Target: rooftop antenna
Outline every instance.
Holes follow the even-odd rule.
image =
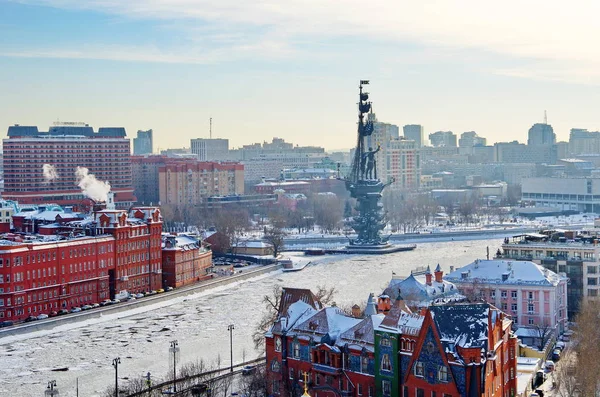
[[[212,138],[212,116],[209,120],[209,134],[211,140]]]
[[[547,113],[545,109],[544,114],[544,124],[547,124]]]

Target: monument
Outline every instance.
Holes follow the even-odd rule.
[[[374,130],[374,124],[367,116],[372,110],[372,104],[369,100],[369,93],[363,91],[363,86],[369,84],[369,80],[360,80],[359,90],[357,142],[350,173],[345,179],[346,187],[352,197],[356,199],[358,215],[353,217],[349,224],[357,234],[356,239],[351,239],[349,245],[345,248],[351,253],[375,253],[380,254],[414,249],[416,246],[401,246],[393,245],[388,242],[389,237],[382,237],[381,232],[386,227],[385,213],[381,199],[383,189],[393,181],[384,184],[377,178],[377,170],[376,155],[381,149],[378,143],[375,149],[371,146],[367,147],[366,141],[372,134]]]

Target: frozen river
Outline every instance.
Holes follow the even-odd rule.
[[[241,361],[243,355],[248,359],[256,357],[250,336],[263,312],[262,297],[278,285],[303,288],[313,288],[318,285],[335,286],[338,290],[335,300],[340,306],[357,303],[363,307],[369,292],[380,293],[389,281],[393,271],[398,275],[408,275],[414,267],[430,265],[434,268],[439,263],[444,271],[448,272],[451,265],[457,267],[465,265],[477,258],[485,258],[487,245],[492,256],[501,245],[503,239],[421,243],[416,250],[381,256],[344,256],[314,257],[316,263],[299,272],[290,273],[275,272],[239,283],[165,302],[150,312],[133,312],[128,317],[117,319],[108,317],[76,325],[68,325],[58,332],[27,338],[6,337],[0,341],[0,396],[42,396],[49,380],[55,379],[62,397],[74,397],[78,378],[80,396],[101,396],[114,381],[113,357],[121,357],[119,377],[141,377],[148,372],[164,377],[169,368],[169,341],[177,339],[181,350],[181,363],[197,361],[215,362],[220,355],[222,365],[229,364],[229,341],[228,324],[236,325],[233,334],[234,362]],[[68,372],[51,372],[51,368],[69,367]]]

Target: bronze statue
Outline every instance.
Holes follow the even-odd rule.
[[[367,178],[368,179],[373,179],[373,170],[374,170],[376,166],[376,162],[375,155],[380,149],[380,145],[378,145],[378,149],[374,150],[370,146],[369,149],[363,156],[363,163],[366,162],[366,172],[363,172],[363,177]],[[376,170],[375,172],[375,180],[376,178]]]

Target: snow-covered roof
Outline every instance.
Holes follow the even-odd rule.
[[[488,331],[488,319],[491,311],[496,309],[485,303],[480,303],[476,304],[464,304],[433,306],[429,307],[433,319],[439,331],[441,341],[445,343],[449,343],[466,348],[478,347],[487,349]]]
[[[335,341],[339,335],[358,324],[361,320],[347,315],[338,308],[336,307],[328,307],[321,310],[316,314],[294,328],[294,331],[301,332],[318,334],[323,336],[327,335],[331,341]]]
[[[427,285],[426,275],[416,275],[412,274],[408,277],[403,279],[399,278],[392,278],[384,293],[388,295],[393,299],[397,298],[399,294],[408,302],[412,304],[419,302],[427,303],[439,298],[459,295],[458,291],[452,282],[441,279],[443,281],[438,283],[432,275],[431,285]]]
[[[511,285],[530,284],[553,286],[557,285],[562,280],[567,279],[533,262],[527,261],[502,260],[498,259],[490,260],[479,260],[479,259],[463,267],[459,268],[445,276],[444,279],[458,284],[468,282],[472,283],[476,279],[482,283]]]
[[[168,235],[163,235],[162,244],[162,249],[167,250],[188,250],[197,249],[201,248],[201,246],[196,238],[184,234],[180,234],[176,236]]]
[[[374,337],[374,331],[382,322],[385,316],[382,314],[376,314],[367,316],[355,326],[342,333],[336,342],[337,346],[342,346],[347,343],[351,346],[354,345],[358,345],[363,347],[370,351],[373,351]]]
[[[272,245],[268,243],[261,241],[242,241],[240,242],[232,245],[233,247],[246,248],[272,248]]]

